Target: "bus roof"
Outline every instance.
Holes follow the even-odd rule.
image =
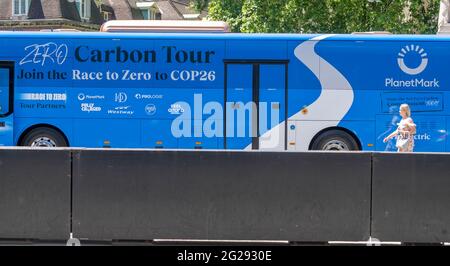
[[[103,24],[100,29],[101,32],[137,32],[141,33],[148,32],[154,32],[158,33],[167,32],[176,32],[181,33],[185,32],[196,33],[226,33],[230,32],[228,24],[221,21],[196,21],[174,20],[112,20]]]
[[[222,34],[214,33],[120,33],[98,32],[48,32],[14,31],[0,31],[0,38],[37,38],[60,39],[70,38],[71,39],[134,39],[186,39],[231,40],[255,40],[288,41],[307,40],[323,34],[261,34],[231,33]],[[450,35],[402,35],[388,34],[384,35],[346,34],[336,34],[326,40],[345,41],[369,41],[373,40],[384,41],[450,41]]]

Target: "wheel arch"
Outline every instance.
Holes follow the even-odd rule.
[[[24,130],[23,131],[18,139],[16,144],[17,146],[21,146],[22,142],[26,135],[30,133],[33,130],[37,128],[50,128],[57,131],[57,132],[61,134],[61,135],[64,139],[69,147],[70,147],[70,143],[68,139],[66,134],[59,128],[53,125],[44,123],[40,123],[42,124],[37,124],[30,126]]]
[[[312,147],[314,143],[318,138],[318,137],[326,132],[333,130],[337,130],[342,131],[350,135],[356,142],[359,150],[362,150],[362,145],[360,140],[353,131],[350,130],[346,128],[337,126],[333,126],[335,127],[330,127],[323,129],[316,134],[312,139],[308,147],[308,150],[312,150]]]

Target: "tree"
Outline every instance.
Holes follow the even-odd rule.
[[[215,20],[226,21],[230,27],[233,32],[241,32],[242,16],[242,8],[245,0],[211,0],[209,4],[208,11],[209,15],[208,15],[211,20]]]
[[[319,0],[313,1],[307,0],[211,0],[209,4],[209,15],[211,19],[228,21],[233,31],[240,32],[266,32],[319,33],[323,32],[344,33],[367,31],[389,31],[395,33],[435,33],[437,29],[437,23],[439,7],[439,0]]]
[[[208,8],[209,0],[191,0],[191,8],[199,12],[206,10]]]
[[[336,32],[336,28],[332,28],[332,23],[330,23],[330,10],[327,1],[312,1],[288,0],[281,13],[282,19],[281,21],[283,32],[300,33],[308,33],[313,32],[317,33],[324,32]]]
[[[273,0],[246,0],[242,7],[242,20],[241,31],[246,32],[282,32],[282,12],[284,9],[287,1],[283,0],[271,1]]]
[[[330,10],[330,19],[337,27],[337,32],[347,33],[351,32],[370,31],[383,31],[400,32],[404,31],[405,9],[405,3],[409,0],[384,0],[372,1],[350,0],[330,0],[328,2]]]
[[[411,20],[410,20],[413,26],[408,29],[410,33],[427,33],[432,34],[436,33],[439,16],[439,12],[440,0],[411,0],[410,6]]]

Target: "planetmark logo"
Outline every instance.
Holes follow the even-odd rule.
[[[397,59],[400,69],[407,74],[412,75],[417,75],[423,72],[426,68],[428,64],[428,56],[424,49],[422,48],[418,45],[408,45],[401,49],[401,50],[398,55],[398,59]],[[420,56],[421,61],[420,65],[414,68],[412,68],[408,67],[405,63],[405,58],[408,54],[410,55],[415,54],[419,56]]]
[[[82,101],[85,100],[86,96],[85,98],[85,94],[81,93],[79,94],[78,95],[78,100]]]
[[[105,96],[103,95],[87,95],[83,93],[79,93],[77,97],[79,101],[90,100],[101,100],[105,99]]]

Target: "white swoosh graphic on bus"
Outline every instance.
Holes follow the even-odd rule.
[[[296,119],[296,128],[295,137],[296,143],[295,150],[302,151],[307,151],[310,143],[312,139],[320,130],[338,125],[348,112],[352,105],[354,97],[353,88],[344,76],[334,67],[315,52],[315,47],[320,41],[335,35],[321,35],[304,42],[297,47],[294,51],[295,56],[310,69],[320,82],[322,90],[320,96],[311,104],[307,107],[308,111],[306,115],[300,111],[288,119],[291,121]],[[265,133],[261,138],[260,145],[262,149],[267,149],[284,150],[284,121]],[[251,150],[253,145],[249,144],[244,150]],[[287,149],[292,149],[289,144]]]
[[[302,114],[301,110],[288,119],[296,121],[296,150],[304,151],[308,150],[310,141],[321,130],[330,127],[337,126],[349,111],[353,103],[354,95],[353,88],[344,76],[332,65],[318,55],[315,51],[315,47],[320,41],[335,35],[321,35],[301,44],[295,49],[294,53],[297,58],[310,69],[320,82],[322,90],[320,96],[311,104],[307,107],[308,113]]]

